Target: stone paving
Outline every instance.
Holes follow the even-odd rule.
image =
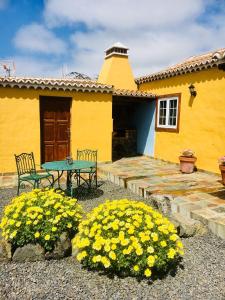
[[[192,218],[200,221],[207,226],[213,233],[225,240],[225,188],[221,182],[221,177],[215,174],[199,171],[189,174],[182,174],[179,169],[179,165],[143,156],[138,157],[124,158],[112,163],[99,163],[98,170],[100,176],[114,183],[131,190],[135,193],[147,199],[154,194],[158,194],[169,195],[173,197],[171,204],[172,213],[178,213],[184,216]]]

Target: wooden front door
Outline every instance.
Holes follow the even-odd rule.
[[[60,160],[64,160],[70,153],[70,112],[71,100],[70,98],[54,97],[40,97],[40,110],[41,132],[41,155],[42,163],[50,161]]]

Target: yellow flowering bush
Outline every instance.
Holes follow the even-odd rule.
[[[151,207],[141,202],[125,199],[108,201],[100,205],[87,215],[87,218],[80,223],[78,233],[72,242],[74,251],[78,260],[85,266],[94,269],[106,269],[113,272],[130,275],[150,277],[156,271],[165,271],[178,260],[183,253],[183,246],[172,223]]]
[[[60,191],[55,191],[52,189],[47,190],[34,189],[32,192],[24,193],[17,197],[15,197],[9,205],[5,207],[3,217],[0,226],[2,230],[2,236],[11,243],[14,248],[20,247],[30,243],[38,243],[44,247],[46,251],[51,251],[62,232],[67,232],[72,236],[77,230],[79,222],[82,216],[82,211],[81,206],[77,204],[77,200],[66,196]]]

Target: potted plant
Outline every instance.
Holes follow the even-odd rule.
[[[186,149],[182,151],[181,156],[179,156],[180,164],[180,171],[183,173],[188,173],[186,174],[192,173],[194,172],[195,164],[195,163],[197,159],[194,155],[194,154],[193,150],[189,149]]]
[[[219,167],[221,172],[222,180],[223,185],[225,185],[225,156],[224,156],[220,158],[219,157],[218,163],[219,161]]]

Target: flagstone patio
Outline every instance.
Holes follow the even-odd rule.
[[[225,240],[225,188],[222,184],[220,175],[199,171],[189,174],[182,174],[179,169],[179,165],[143,156],[139,157],[124,158],[112,163],[101,163],[98,165],[99,175],[103,178],[108,180],[116,184],[129,189],[135,193],[147,199],[151,197],[151,195],[156,194],[170,195],[174,198],[171,202],[171,209],[173,213],[177,213],[200,221],[206,225],[213,233]]]

